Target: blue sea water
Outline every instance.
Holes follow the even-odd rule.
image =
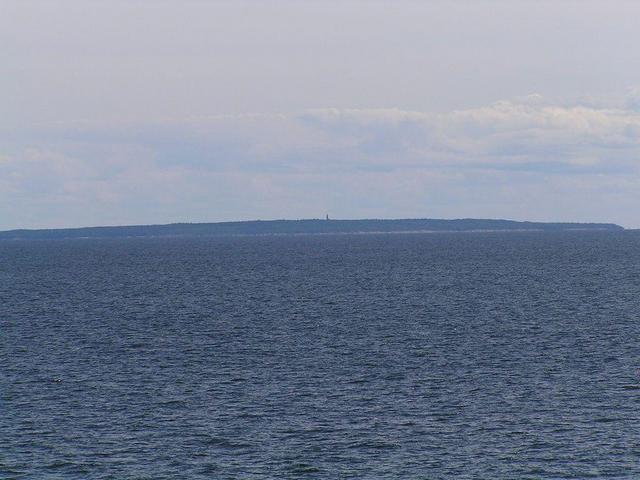
[[[308,236],[30,241],[0,242],[0,479],[226,479],[314,478],[403,479],[640,478],[640,232],[506,233]]]

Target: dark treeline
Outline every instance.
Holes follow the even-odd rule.
[[[461,219],[451,220],[429,219],[365,220],[326,220],[310,219],[308,220],[290,220],[250,221],[207,223],[179,223],[163,225],[119,226],[59,229],[15,230],[0,232],[0,240],[23,239],[101,238],[126,237],[190,236],[249,235],[344,233],[440,231],[477,231],[552,230],[624,230],[619,225],[605,223],[558,223],[524,222],[505,220]]]

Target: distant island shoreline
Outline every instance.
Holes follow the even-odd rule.
[[[109,226],[51,229],[25,229],[0,231],[0,240],[15,240],[32,239],[36,240],[65,239],[156,237],[250,236],[271,235],[336,234],[368,234],[455,233],[559,231],[623,231],[623,227],[610,223],[531,222],[495,219],[468,219],[392,219],[388,220],[372,219],[350,220],[314,219],[290,220],[263,220],[205,223],[178,223],[157,225]]]

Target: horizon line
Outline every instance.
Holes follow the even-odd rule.
[[[470,217],[448,218],[411,217],[391,218],[318,218],[283,218],[239,220],[205,221],[183,221],[164,223],[148,223],[96,225],[65,227],[34,227],[12,228],[0,230],[1,233],[36,231],[73,230],[112,228],[159,227],[187,225],[201,225],[232,224],[266,222],[303,222],[307,221],[330,222],[348,222],[377,221],[381,222],[392,221],[471,221],[510,222],[528,224],[606,225],[618,227],[627,230],[637,230],[632,228],[627,228],[614,222],[598,221],[563,221],[553,220],[549,221],[523,220],[516,220],[504,218],[482,218]]]

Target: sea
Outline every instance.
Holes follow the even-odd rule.
[[[545,232],[252,236],[193,238],[145,238],[0,241],[0,479],[7,479],[524,479],[640,479],[640,231]]]

